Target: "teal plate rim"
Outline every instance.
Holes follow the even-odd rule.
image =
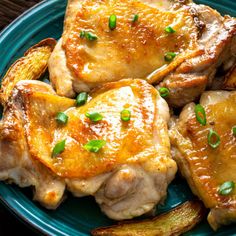
[[[52,235],[52,233],[56,235],[58,235],[58,233],[63,236],[67,236],[68,235],[63,233],[65,232],[60,232],[51,227],[47,228],[49,224],[46,224],[38,218],[27,211],[26,210],[24,215],[18,210],[14,207],[12,207],[16,204],[11,200],[10,199],[6,200],[3,196],[0,195],[0,200],[4,207],[7,209],[15,216],[24,224],[31,229],[36,233],[41,233],[45,235]],[[42,0],[42,1],[36,4],[32,7],[27,10],[19,16],[0,32],[0,46],[5,37],[6,37],[13,31],[14,31],[16,27],[20,27],[23,22],[28,20],[27,19],[27,18],[33,15],[38,11],[48,7],[55,2],[53,1],[55,0]],[[0,78],[2,78],[2,74],[3,73],[4,74],[6,69],[5,67],[0,75]],[[29,214],[30,217],[28,217],[25,214]],[[40,227],[39,222],[41,222],[41,226]],[[46,227],[46,228],[42,227],[42,225]]]
[[[52,225],[47,223],[45,219],[49,221],[52,220],[52,217],[45,214],[44,220],[41,219],[40,214],[38,214],[22,205],[15,199],[11,197],[7,197],[0,194],[0,201],[15,215],[24,223],[31,228],[37,232],[45,235],[68,236],[70,231],[74,235],[79,235],[83,236],[86,235],[83,229],[79,232],[75,229],[66,228],[54,227],[57,222],[56,220]],[[5,28],[0,34],[0,47],[3,41],[11,40],[10,36],[15,30],[19,30],[23,27],[26,27],[30,17],[33,17],[38,11],[42,11],[49,8],[59,1],[64,2],[67,0],[44,0],[33,7],[25,12]],[[225,13],[236,15],[236,2],[229,0],[224,0],[225,5],[221,4],[218,0],[210,0],[208,4],[212,3],[215,7],[218,6]],[[0,183],[0,189],[3,185],[2,193],[9,191],[13,196],[18,194],[18,189],[14,186],[10,188],[4,183]],[[2,68],[0,67],[0,79],[9,65],[10,61],[12,61],[15,56],[14,54],[9,54],[6,59],[4,58],[7,62]],[[207,0],[198,0],[198,2],[207,4]],[[236,232],[236,227],[234,231],[227,231],[226,233]],[[224,235],[224,232],[220,232],[216,235]],[[20,192],[21,196],[18,197],[25,197],[23,193]],[[8,52],[3,50],[3,55]],[[14,39],[11,45],[14,45]],[[23,46],[22,42],[20,46]],[[235,5],[235,10],[233,9]]]

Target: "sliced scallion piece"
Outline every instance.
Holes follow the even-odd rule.
[[[97,153],[106,143],[106,141],[104,140],[91,140],[86,144],[84,145],[84,149],[88,150],[86,151]]]
[[[203,106],[199,104],[198,103],[195,107],[195,109],[194,109],[197,121],[202,125],[205,126],[207,121],[206,119],[206,115],[205,110]]]
[[[172,52],[167,52],[164,57],[165,61],[170,62],[176,57],[176,53]]]
[[[88,98],[88,94],[86,92],[82,92],[80,93],[79,93],[76,99],[76,104],[77,106],[81,106],[85,104],[86,103]]]
[[[165,87],[161,87],[159,90],[160,96],[164,98],[169,96],[170,91],[169,90],[169,89]]]
[[[139,16],[140,15],[136,14],[133,16],[132,23],[133,23],[137,22],[139,18]]]
[[[85,38],[90,41],[93,41],[98,39],[98,37],[94,34],[91,32],[81,31],[80,35],[80,39],[81,37],[82,39]]]
[[[218,192],[220,195],[229,195],[233,191],[235,187],[235,183],[232,181],[229,181],[225,182],[219,187]]]
[[[220,137],[217,132],[211,129],[210,128],[208,135],[208,143],[211,147],[215,149],[216,148],[220,145]]]
[[[176,32],[171,26],[167,26],[165,29],[165,32],[171,34]]]
[[[85,38],[85,31],[81,31],[80,36],[80,38]]]
[[[58,142],[54,147],[52,153],[52,157],[55,157],[63,152],[65,148],[66,138],[65,140]]]
[[[103,118],[103,117],[100,113],[96,112],[88,112],[84,115],[92,121],[95,122],[101,121]]]
[[[68,116],[63,112],[58,112],[56,117],[56,121],[60,124],[66,124],[68,121]]]
[[[125,109],[121,111],[121,120],[127,122],[128,120],[129,122],[131,118],[131,114],[130,110]]]
[[[109,19],[109,27],[112,31],[113,30],[117,27],[116,26],[117,19],[116,14],[115,16],[114,14],[110,16]]]
[[[90,32],[86,32],[85,35],[86,39],[90,41],[93,41],[98,39],[98,37],[94,34]]]
[[[235,125],[232,129],[233,135],[236,136],[236,127]]]

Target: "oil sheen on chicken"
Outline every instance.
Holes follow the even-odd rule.
[[[70,0],[68,5],[63,36],[59,42],[49,62],[49,68],[52,82],[58,94],[69,96],[73,96],[75,91],[86,91],[98,85],[106,82],[119,80],[125,78],[145,78],[151,73],[159,68],[165,68],[165,74],[167,71],[166,66],[172,71],[181,60],[177,60],[175,64],[168,66],[168,63],[164,60],[165,53],[170,52],[180,53],[194,48],[197,39],[198,29],[190,12],[184,9],[174,11],[162,11],[159,5],[154,3],[157,1],[138,1],[134,0],[116,1],[107,0],[105,1],[94,1],[90,0],[82,1],[78,1]],[[90,32],[98,36],[97,40],[91,41],[85,38],[80,38],[81,32]],[[108,24],[109,17],[114,13],[117,18],[116,29],[110,30]],[[175,29],[176,33],[172,34],[168,34],[165,30],[166,26],[171,26]],[[131,22],[136,14],[139,16],[137,22]],[[169,1],[161,1],[165,3]]]
[[[158,85],[157,88],[162,87],[168,88],[170,93],[167,99],[168,104],[175,107],[180,107],[197,99],[205,89],[212,88],[214,77],[219,68],[225,73],[236,63],[236,49],[235,45],[236,35],[236,19],[229,16],[222,16],[216,11],[208,6],[195,4],[187,0],[164,0],[160,1],[150,0],[127,0],[123,1],[113,0],[84,0],[69,0],[65,21],[64,32],[62,38],[58,43],[49,61],[49,69],[52,83],[58,94],[69,97],[74,97],[76,92],[87,91],[101,84],[126,78],[139,78],[147,80],[151,84]],[[111,14],[117,17],[115,29],[111,30],[108,24]],[[91,33],[98,38],[94,40],[86,37],[84,33]],[[164,30],[169,26],[175,31],[171,33]],[[138,15],[138,19],[133,23],[134,15]],[[172,57],[166,58],[166,53],[171,53]]]
[[[220,225],[224,225],[236,221],[236,189],[231,193],[227,195],[221,195],[218,188],[224,183],[228,181],[232,181],[236,182],[236,176],[235,172],[236,164],[236,137],[233,132],[233,128],[236,124],[236,92],[218,91],[204,92],[200,101],[201,105],[205,108],[207,121],[207,126],[201,125],[196,119],[194,110],[195,106],[193,103],[186,106],[181,113],[179,119],[172,119],[172,127],[170,131],[171,142],[173,146],[173,155],[183,175],[187,180],[192,190],[204,203],[207,208],[211,208],[208,216],[208,220],[213,229],[217,229]],[[208,141],[208,136],[210,129],[216,132],[220,138],[220,143],[218,147],[212,148],[209,144],[209,142],[214,144],[218,139],[214,136]]]
[[[22,187],[33,185],[35,189],[35,199],[48,208],[56,208],[63,199],[64,192],[66,188],[78,197],[89,195],[93,195],[103,211],[111,218],[119,220],[132,218],[143,214],[153,209],[155,205],[165,198],[168,185],[174,177],[176,172],[176,163],[171,159],[170,150],[170,144],[167,129],[167,123],[169,119],[169,110],[167,104],[153,87],[143,80],[124,80],[104,85],[91,92],[88,103],[81,107],[75,107],[75,100],[58,96],[49,85],[39,81],[22,81],[18,83],[5,107],[4,118],[0,126],[0,179],[14,182]],[[107,144],[97,153],[90,152],[82,147],[90,140],[105,140]],[[62,153],[54,157],[52,155],[52,150],[55,144],[66,139],[65,149]],[[58,112],[65,112],[69,118],[68,122],[65,126],[58,124],[55,119]],[[93,122],[85,116],[86,112],[99,112],[104,118],[98,122]],[[119,114],[124,108],[131,111],[131,118],[129,122],[122,121]]]

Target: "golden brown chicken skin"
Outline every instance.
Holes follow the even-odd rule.
[[[220,187],[226,182],[231,181],[236,182],[236,176],[235,172],[236,164],[236,137],[233,130],[236,124],[236,92],[216,91],[202,93],[200,104],[205,108],[207,123],[205,126],[200,124],[196,118],[195,111],[195,104],[190,104],[185,107],[181,113],[179,119],[172,122],[172,127],[170,131],[171,142],[173,146],[173,152],[174,158],[177,162],[181,172],[187,180],[192,190],[204,203],[206,207],[211,209],[208,216],[208,220],[213,229],[217,229],[221,225],[236,221],[236,189],[232,188],[232,192],[225,194],[220,191]],[[211,129],[219,135],[219,141],[216,135],[209,136]]]
[[[58,94],[73,97],[73,91],[88,91],[96,86],[106,82],[115,81],[126,78],[145,78],[158,69],[163,72],[156,77],[154,82],[157,83],[165,75],[175,68],[183,61],[183,57],[175,59],[175,63],[171,64],[165,60],[165,53],[172,52],[177,55],[185,51],[185,59],[189,50],[195,48],[198,34],[198,29],[190,12],[185,9],[181,9],[174,11],[166,11],[162,9],[152,1],[137,1],[133,0],[117,1],[106,0],[104,1],[72,1],[68,1],[68,8],[65,21],[65,27],[62,39],[59,42],[50,60],[49,65],[51,79]],[[109,19],[111,15],[116,15],[116,29],[109,29]],[[97,39],[88,39],[83,33],[92,33]],[[175,31],[175,33],[169,33],[164,30],[170,25]],[[133,23],[135,15],[139,17]]]
[[[0,124],[0,179],[11,181],[22,187],[35,186],[35,199],[48,208],[56,208],[64,198],[64,192],[66,188],[77,197],[93,195],[104,213],[109,217],[116,220],[129,219],[143,214],[152,210],[159,202],[164,200],[168,185],[174,177],[176,172],[176,164],[171,158],[167,124],[169,117],[169,110],[166,102],[153,87],[143,80],[136,80],[129,79],[104,85],[91,92],[88,101],[85,105],[76,107],[75,100],[56,95],[51,86],[40,81],[19,81],[5,105],[4,118]],[[84,147],[90,140],[103,140],[104,144],[96,152]],[[99,122],[92,121],[86,116],[86,112],[96,112],[103,116]],[[57,121],[58,112],[64,112],[68,117],[68,122],[63,124]],[[129,120],[121,120],[121,113],[124,109],[129,110],[131,115]],[[55,153],[55,146],[63,140],[66,141],[64,147]]]
[[[171,107],[181,107],[199,98],[202,92],[215,86],[215,76],[220,68],[221,74],[226,74],[236,62],[236,47],[234,47],[236,35],[236,19],[229,16],[223,16],[215,10],[207,6],[195,4],[191,1],[173,0],[164,0],[160,1],[150,0],[129,0],[121,1],[113,0],[89,1],[69,0],[67,9],[63,34],[50,58],[49,63],[50,78],[57,94],[73,98],[79,91],[89,91],[93,88],[107,82],[116,81],[126,78],[139,78],[147,80],[151,84],[157,85],[157,89],[164,87],[168,88],[170,92],[167,101]],[[110,17],[113,17],[113,27],[109,24]]]
[[[62,98],[57,96],[38,93],[33,93],[27,96],[25,102],[27,129],[26,131],[29,138],[28,142],[32,155],[50,168],[53,172],[62,177],[75,178],[87,178],[111,171],[121,164],[144,164],[149,169],[155,169],[156,157],[160,155],[165,158],[168,151],[168,138],[160,139],[160,146],[167,146],[162,150],[163,154],[159,152],[158,147],[154,145],[153,132],[158,132],[161,136],[161,131],[157,130],[155,125],[158,114],[156,107],[158,92],[151,86],[145,82],[137,80],[132,83],[132,80],[124,80],[116,83],[107,84],[91,93],[89,102],[85,105],[81,107],[73,107],[75,101],[71,100],[71,108],[65,110],[61,109],[68,117],[68,123],[64,126],[58,125],[55,119],[55,113],[60,106]],[[97,153],[93,153],[86,150],[83,146],[91,140],[105,140],[107,144]],[[53,147],[62,140],[66,140],[65,150],[61,154],[54,158],[51,155]],[[88,112],[98,112],[103,116],[102,120],[98,122],[93,122],[84,115]],[[132,119],[128,122],[121,121],[121,110],[128,109],[131,113]],[[42,115],[41,112],[43,102],[48,102],[53,109],[49,110]],[[40,139],[42,144],[38,145]],[[142,88],[142,92],[140,94],[140,88]]]

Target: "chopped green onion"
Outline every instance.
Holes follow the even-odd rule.
[[[82,31],[81,30],[80,37],[81,38],[83,38],[81,39],[85,38],[90,41],[93,41],[98,39],[98,37],[94,34],[90,32]]]
[[[133,23],[137,22],[139,18],[138,14],[135,14],[132,20],[132,24]]]
[[[233,135],[236,136],[236,127],[235,125],[232,129]]]
[[[172,52],[167,52],[164,57],[165,61],[170,62],[176,57],[176,53]]]
[[[68,121],[68,117],[65,113],[61,112],[59,112],[58,114],[57,112],[56,121],[61,124],[66,124]]]
[[[198,103],[195,107],[195,109],[194,109],[197,121],[202,125],[205,126],[207,121],[206,119],[206,115],[205,110],[203,106],[199,104]]]
[[[85,36],[85,31],[81,31],[80,36],[80,38],[84,38]]]
[[[52,157],[54,157],[58,155],[64,151],[65,147],[66,139],[56,144],[53,149],[52,153]]]
[[[109,27],[112,31],[113,30],[116,28],[116,23],[117,19],[116,14],[115,16],[114,14],[110,16],[109,21]]]
[[[96,112],[88,112],[84,115],[92,121],[95,122],[101,121],[103,118],[103,117],[100,113]]]
[[[229,195],[234,190],[235,184],[233,181],[228,181],[226,182],[225,182],[219,187],[218,192],[220,195]]]
[[[211,147],[215,149],[216,148],[220,145],[220,137],[217,132],[211,129],[210,128],[208,135],[208,143]]]
[[[129,110],[125,109],[121,111],[121,120],[126,122],[129,121],[130,121],[131,117],[131,112]]]
[[[81,106],[85,104],[86,103],[88,98],[88,94],[86,92],[82,92],[77,96],[76,100],[76,104],[77,106]]]
[[[106,141],[104,140],[92,140],[90,141],[86,144],[84,145],[84,149],[88,150],[86,151],[97,153],[106,143]]]
[[[176,32],[171,26],[167,26],[165,29],[166,34],[167,33],[171,33],[169,34],[174,33]]]
[[[88,33],[85,33],[85,36],[87,40],[92,41],[99,39],[98,38],[96,35],[90,32],[86,32]]]
[[[160,96],[164,98],[168,96],[170,92],[168,88],[162,87],[159,89]]]

